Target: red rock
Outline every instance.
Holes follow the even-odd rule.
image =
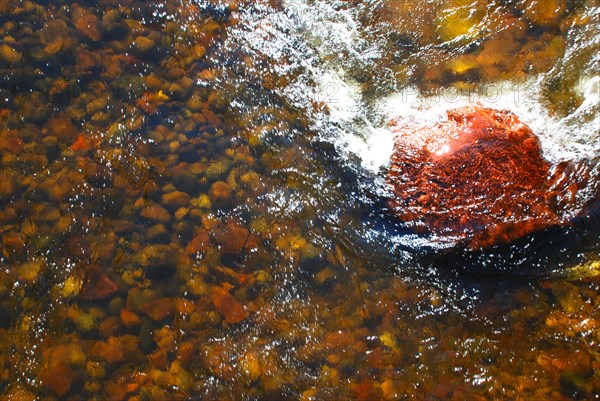
[[[220,287],[214,287],[211,293],[210,297],[218,311],[223,315],[228,323],[236,323],[240,322],[246,318],[248,314],[243,305],[228,292],[224,289]]]
[[[198,253],[202,253],[206,252],[209,248],[210,242],[210,237],[208,233],[205,229],[201,228],[196,230],[196,234],[194,238],[190,241],[185,250],[191,255],[195,255]]]
[[[219,239],[221,246],[221,252],[224,254],[240,254],[245,244],[249,234],[249,232],[247,228],[232,221],[229,221],[225,229]]]
[[[101,272],[98,266],[92,264],[86,273],[86,279],[79,297],[84,300],[100,300],[105,299],[113,295],[118,289],[116,284],[105,274]]]
[[[84,152],[89,150],[92,148],[92,144],[84,135],[80,134],[77,139],[70,147],[71,150]]]
[[[175,310],[173,301],[169,298],[162,298],[157,300],[153,301],[142,306],[142,311],[152,319],[155,321],[160,321],[164,320],[168,317],[173,315]]]
[[[448,119],[431,126],[424,126],[413,129],[399,129],[395,120],[390,123],[396,134],[395,146],[387,179],[394,192],[394,198],[388,203],[395,214],[418,232],[435,234],[439,238],[460,242],[473,249],[509,242],[538,230],[564,222],[556,209],[557,190],[551,186],[550,166],[542,156],[540,144],[535,134],[512,113],[475,106],[467,106],[447,112]]]

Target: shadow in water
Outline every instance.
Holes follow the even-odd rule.
[[[435,272],[436,278],[461,279],[468,277],[475,280],[521,279],[529,277],[562,276],[567,268],[585,261],[586,254],[597,253],[600,248],[600,203],[595,201],[578,217],[574,219],[566,227],[552,227],[526,236],[510,243],[479,250],[471,250],[463,246],[444,247],[423,235],[415,233],[389,211],[387,195],[377,188],[380,178],[350,164],[336,163],[330,147],[320,146],[320,156],[329,159],[324,163],[336,171],[329,172],[340,181],[340,187],[344,188],[342,199],[338,196],[335,204],[328,203],[333,199],[325,192],[314,191],[313,197],[319,200],[321,211],[335,210],[346,219],[339,218],[344,224],[327,220],[321,223],[334,242],[371,269],[388,269],[425,279]]]

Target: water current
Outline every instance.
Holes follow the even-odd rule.
[[[103,0],[88,2],[0,2],[0,237],[0,400],[20,400],[549,400],[600,399],[600,58],[600,6],[596,0],[391,0],[134,1]],[[486,249],[469,249],[452,239],[417,231],[390,211],[391,189],[386,178],[396,138],[390,121],[406,130],[444,120],[446,112],[469,103],[513,112],[539,137],[543,156],[552,167],[571,162],[566,179],[584,182],[560,224]]]

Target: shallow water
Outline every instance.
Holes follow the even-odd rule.
[[[0,395],[5,400],[241,400],[600,399],[600,238],[598,208],[600,153],[598,85],[599,9],[596,1],[447,0],[414,2],[398,0],[383,1],[153,2],[103,0],[83,3],[0,2],[0,150],[1,154],[0,209]],[[538,134],[547,161],[585,163],[589,178],[566,228],[553,228],[486,251],[468,251],[433,236],[418,234],[388,213],[385,171],[393,145],[390,118],[418,125],[439,119],[448,109],[471,102],[513,111]]]

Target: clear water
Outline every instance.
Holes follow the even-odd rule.
[[[0,214],[0,398],[10,400],[332,400],[597,399],[600,395],[599,229],[597,209],[600,167],[598,47],[600,9],[595,1],[448,0],[396,1],[122,2],[107,1],[90,4],[16,2],[0,4],[1,149]],[[545,158],[551,163],[586,161],[589,177],[570,226],[552,229],[482,252],[466,251],[433,237],[416,234],[387,211],[385,173],[394,142],[387,123],[394,118],[409,126],[438,120],[448,109],[472,102],[515,112],[540,138]]]

